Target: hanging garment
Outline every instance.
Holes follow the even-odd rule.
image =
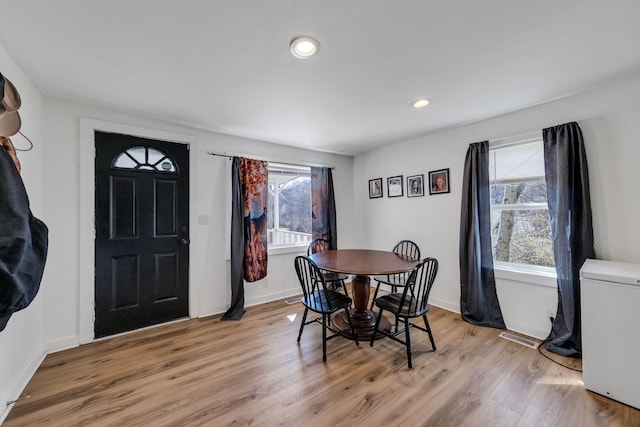
[[[34,299],[39,289],[46,260],[48,245],[48,230],[45,224],[33,216],[29,206],[29,200],[22,180],[13,160],[5,148],[0,148],[0,331],[4,330],[12,314],[27,307]]]
[[[21,120],[18,111],[21,105],[21,98],[15,86],[6,78],[0,73],[0,136],[8,137],[14,135],[20,130],[21,124]]]
[[[10,138],[2,136],[0,136],[0,145],[6,149],[8,153],[11,157],[19,173],[20,171],[21,173],[21,164],[18,158],[17,153]]]

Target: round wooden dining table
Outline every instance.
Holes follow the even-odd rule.
[[[370,275],[383,275],[409,272],[416,267],[419,261],[411,259],[402,255],[387,251],[359,249],[339,249],[320,252],[308,256],[319,268],[333,272],[353,275],[352,282],[353,303],[354,307],[350,312],[351,318],[359,340],[370,340],[375,326],[375,316],[372,311],[368,309],[370,293]],[[349,325],[344,313],[338,313],[334,319],[334,327],[345,332],[345,336],[351,336]],[[390,330],[390,321],[383,316],[379,326],[381,330]],[[378,333],[379,338],[385,336]]]

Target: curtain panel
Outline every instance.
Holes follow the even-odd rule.
[[[544,345],[549,351],[565,356],[581,357],[581,316],[579,270],[586,259],[595,257],[587,161],[581,130],[576,122],[565,124],[543,129],[545,172],[554,257],[557,275],[558,293],[558,306],[551,332]]]
[[[319,239],[323,239],[330,242],[329,249],[337,249],[337,237],[336,216],[335,199],[331,167],[311,167],[312,216],[312,240]]]
[[[459,254],[461,291],[460,310],[463,319],[472,324],[497,328],[506,329],[499,303],[495,284],[491,238],[491,225],[489,171],[489,145],[488,141],[470,144],[465,159],[462,194]]]
[[[244,315],[244,281],[251,282],[259,280],[265,277],[267,273],[267,235],[268,171],[267,162],[245,158],[233,157],[232,170],[232,208],[231,231],[231,291],[232,295],[230,307],[223,316],[222,320],[238,320]]]

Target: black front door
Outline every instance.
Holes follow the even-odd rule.
[[[152,140],[111,133],[95,132],[95,163],[96,180],[95,185],[95,315],[94,330],[96,338],[136,329],[188,316],[189,212],[189,159],[187,145]]]

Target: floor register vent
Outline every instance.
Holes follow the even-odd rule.
[[[499,337],[512,341],[525,346],[533,349],[537,349],[539,345],[539,344],[533,341],[513,334],[506,332],[500,332]]]

